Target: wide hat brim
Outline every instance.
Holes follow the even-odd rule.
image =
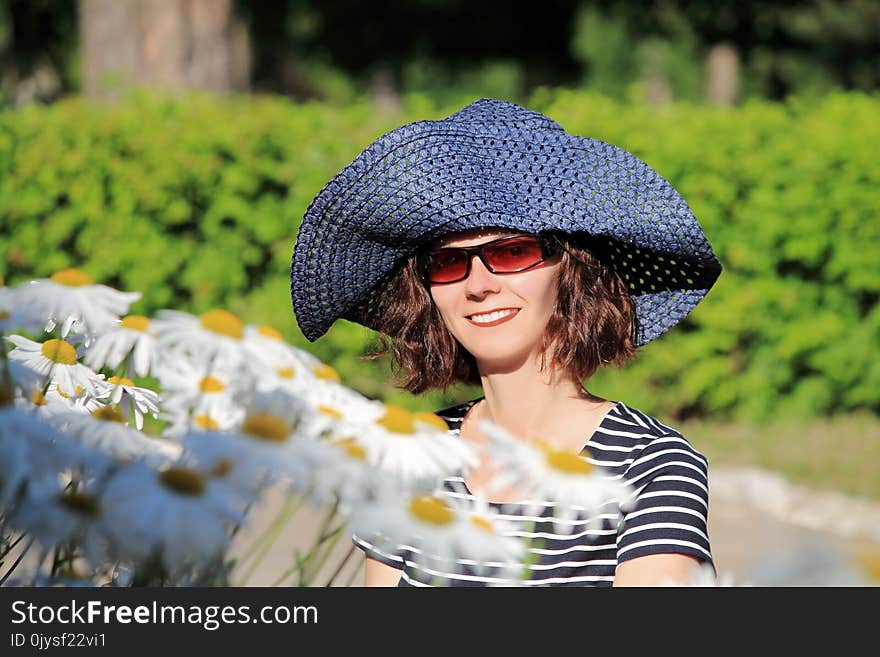
[[[376,330],[382,312],[384,287],[406,259],[430,241],[449,233],[486,226],[511,228],[528,232],[561,231],[588,237],[597,256],[616,268],[627,284],[637,308],[639,346],[653,340],[684,318],[703,299],[718,277],[722,268],[691,208],[667,180],[633,154],[602,141],[567,134],[562,127],[544,115],[504,101],[482,98],[443,120],[414,122],[389,132],[368,146],[321,190],[305,212],[295,243],[291,269],[291,291],[294,315],[305,337],[312,342],[323,335],[341,317]]]

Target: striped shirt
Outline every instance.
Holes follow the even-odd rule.
[[[592,518],[580,514],[572,531],[566,535],[555,532],[551,517],[554,505],[546,503],[539,515],[548,517],[547,521],[535,521],[535,515],[525,516],[523,505],[516,503],[488,504],[516,529],[515,535],[529,539],[529,555],[522,567],[531,574],[522,583],[527,586],[586,586],[611,587],[618,565],[630,559],[651,554],[674,553],[689,555],[713,566],[707,529],[708,503],[707,461],[678,431],[620,401],[604,417],[580,455],[610,478],[627,482],[635,491],[635,504],[623,512],[616,501],[603,505]],[[485,586],[504,582],[491,567],[478,571],[461,561],[459,572],[439,574],[422,568],[409,549],[404,547],[394,552],[383,550],[355,534],[352,541],[370,557],[401,570],[398,586],[431,586],[440,582],[449,586]],[[435,412],[447,422],[450,434],[459,435],[463,417],[482,397]],[[436,493],[465,502],[473,498],[461,476],[447,477]]]

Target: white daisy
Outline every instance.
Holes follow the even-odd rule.
[[[339,437],[355,436],[366,451],[368,461],[380,469],[416,486],[433,485],[437,481],[475,466],[480,460],[471,446],[449,434],[446,422],[432,413],[412,413],[399,406],[388,404],[383,407],[383,414],[371,422],[345,423],[339,431]]]
[[[49,339],[39,343],[18,335],[11,335],[6,338],[16,346],[8,355],[9,359],[19,361],[45,377],[51,377],[51,381],[57,384],[62,391],[69,395],[76,395],[79,387],[93,397],[98,395],[104,376],[96,373],[86,366],[79,363],[76,348],[67,341],[59,339]]]
[[[88,414],[101,408],[105,405],[98,399],[90,395],[79,385],[71,395],[67,393],[55,383],[51,383],[43,397],[41,393],[32,394],[31,401],[45,414],[52,415],[58,412],[74,412],[82,414]]]
[[[368,398],[354,390],[346,387],[334,380],[313,378],[309,386],[295,389],[294,393],[314,411],[305,418],[306,424],[301,428],[304,432],[314,436],[324,436],[355,432],[358,426],[378,421],[386,411],[383,403]]]
[[[87,487],[76,490],[64,490],[59,486],[57,490],[40,490],[29,488],[12,515],[10,521],[12,525],[33,535],[40,544],[44,552],[59,544],[73,542],[82,546],[86,560],[93,566],[97,566],[108,558],[105,548],[106,544],[102,535],[103,525],[98,496]]]
[[[200,415],[218,418],[233,409],[243,407],[241,401],[251,388],[250,382],[241,369],[222,363],[213,367],[203,364],[193,362],[183,356],[174,361],[164,362],[154,372],[163,393],[163,410],[167,412],[172,422],[179,422],[183,419]]]
[[[108,379],[103,397],[109,397],[110,404],[119,407],[125,417],[130,417],[133,413],[135,420],[135,425],[138,430],[143,429],[143,414],[148,413],[157,419],[159,412],[159,395],[154,391],[147,388],[137,386],[130,379],[113,376]]]
[[[500,525],[488,511],[474,515],[449,504],[439,496],[422,493],[398,495],[397,497],[383,496],[380,500],[360,505],[351,512],[350,525],[353,533],[391,552],[409,551],[419,568],[429,574],[442,579],[449,574],[464,573],[478,562],[486,562],[498,568],[498,583],[508,583],[520,569],[525,552],[524,542],[499,532]]]
[[[238,406],[225,406],[217,404],[210,408],[201,408],[197,407],[190,412],[186,408],[182,411],[174,409],[159,415],[170,423],[162,430],[162,436],[179,441],[189,430],[202,431],[221,432],[231,430],[240,425],[245,415],[245,408]],[[163,407],[163,411],[168,411],[167,407]]]
[[[21,287],[7,287],[0,285],[0,335],[16,331],[23,331],[33,334],[38,334],[42,333],[46,318],[40,316],[34,307],[21,301]]]
[[[18,362],[6,360],[0,365],[1,368],[4,364],[8,368],[9,382],[12,387],[12,391],[15,396],[33,403],[37,402],[40,398],[35,398],[35,394],[42,395],[42,391],[45,384],[45,379],[40,374],[28,367]]]
[[[189,431],[182,439],[188,461],[205,471],[227,470],[228,477],[246,489],[254,490],[279,481],[290,484],[302,482],[312,467],[312,456],[304,451],[296,434],[300,418],[308,409],[292,397],[280,390],[264,394],[258,393],[248,402],[241,425],[224,433],[209,431]]]
[[[136,458],[146,458],[152,461],[163,462],[180,454],[180,446],[167,439],[150,437],[137,430],[127,426],[125,417],[110,406],[104,406],[87,415],[76,413],[57,414],[48,418],[52,424],[63,429],[65,433],[85,445],[103,450],[117,460],[124,461]]]
[[[222,309],[214,309],[197,316],[174,310],[162,309],[151,323],[160,349],[163,353],[167,351],[169,355],[181,353],[187,356],[195,363],[208,367],[214,362],[223,363],[229,366],[238,366],[248,357],[244,349],[244,323],[232,313]]]
[[[65,339],[70,332],[85,336],[88,343],[94,336],[112,328],[117,324],[120,316],[126,314],[131,304],[141,298],[141,292],[122,292],[110,287],[94,283],[88,275],[76,269],[65,269],[55,273],[48,279],[36,280],[21,288],[22,300],[48,321],[44,330],[52,332],[57,324],[62,324],[61,337]]]
[[[46,419],[26,410],[10,407],[0,408],[0,508],[7,508],[25,484],[31,489],[50,490],[57,489],[59,473],[71,468],[76,468],[96,471],[104,467],[107,462],[103,455],[76,444],[61,430]]]
[[[585,517],[590,518],[590,524],[602,522],[597,510],[604,505],[615,501],[624,509],[633,502],[633,488],[590,463],[586,457],[553,447],[549,442],[539,440],[527,441],[515,437],[489,420],[481,420],[479,426],[489,439],[489,450],[500,474],[495,477],[493,491],[512,486],[534,499],[553,503],[553,526],[558,533],[568,533],[577,525],[576,518]],[[534,513],[545,505],[537,502],[526,513]]]
[[[289,366],[299,370],[306,368],[306,363],[296,356],[294,352],[284,340],[282,334],[275,328],[263,325],[245,325],[242,346],[248,356],[247,362],[257,362],[260,366],[279,367]]]
[[[243,520],[241,499],[224,482],[206,477],[195,470],[178,465],[166,465],[157,469],[140,462],[132,462],[116,472],[104,489],[101,499],[108,534],[119,557],[139,564],[157,553],[168,573],[173,575],[193,567],[203,566],[225,552],[228,547],[231,527]]]
[[[400,485],[396,481],[383,476],[381,472],[367,461],[366,452],[355,438],[348,438],[320,440],[307,435],[298,438],[298,446],[303,451],[305,460],[310,465],[306,475],[297,482],[297,489],[317,506],[339,503],[341,512],[347,515],[355,505],[376,497],[385,486]]]
[[[83,361],[95,370],[99,370],[105,366],[115,370],[127,356],[131,356],[134,372],[141,377],[147,376],[158,357],[155,336],[152,332],[149,318],[139,315],[128,315],[123,317],[119,325],[99,336],[87,349]]]

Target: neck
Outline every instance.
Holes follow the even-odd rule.
[[[516,436],[526,439],[545,437],[564,428],[567,417],[577,408],[582,408],[585,403],[595,405],[597,410],[606,401],[587,392],[580,383],[570,376],[547,369],[540,371],[540,355],[526,359],[518,368],[505,371],[486,371],[481,367],[481,379],[485,400],[475,410],[476,419],[487,419]]]

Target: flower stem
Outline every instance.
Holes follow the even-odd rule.
[[[27,552],[28,552],[35,541],[35,537],[31,536],[27,544],[7,571],[0,580],[0,586],[2,586],[6,581],[21,561]]]
[[[241,567],[250,561],[249,568],[242,576],[236,586],[242,586],[250,578],[257,567],[263,560],[271,547],[275,542],[290,519],[296,514],[303,503],[303,499],[291,493],[280,511],[272,523],[252,547],[249,555],[245,557],[239,565]]]

